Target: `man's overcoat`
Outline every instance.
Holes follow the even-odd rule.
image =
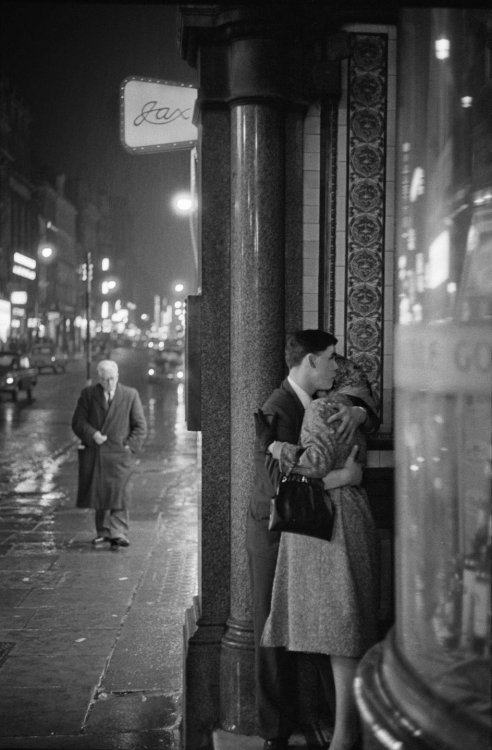
[[[140,398],[136,389],[118,383],[111,404],[107,408],[103,387],[99,384],[88,386],[82,390],[72,418],[72,429],[80,440],[78,489],[76,507],[105,510],[114,509],[124,509],[128,507],[127,485],[135,460],[135,454],[139,451],[147,433],[147,427]],[[99,446],[93,441],[93,435],[98,430],[107,436],[107,441]]]

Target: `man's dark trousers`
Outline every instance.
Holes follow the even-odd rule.
[[[265,623],[270,611],[272,591],[280,537],[279,532],[268,532],[270,500],[274,493],[280,476],[277,462],[257,442],[255,448],[255,489],[250,505],[247,522],[246,545],[248,556],[253,605],[257,723],[260,736],[270,738],[290,735],[292,728],[292,718],[294,714],[294,697],[292,693],[297,689],[296,668],[296,656],[282,648],[261,647],[260,643]],[[276,439],[292,443],[298,443],[304,412],[304,407],[286,378],[279,388],[275,389],[263,405],[262,410],[269,417],[277,415]]]
[[[251,548],[258,542],[260,537],[266,534],[279,537],[267,531],[267,522],[254,520],[248,513],[247,526],[249,572],[253,593],[253,617],[255,648],[255,668],[257,723],[260,736],[267,738],[289,736],[293,730],[293,718],[296,712],[296,695],[297,679],[295,654],[288,652],[284,648],[260,647],[262,632],[270,611],[272,591],[278,552],[278,540],[260,550]]]

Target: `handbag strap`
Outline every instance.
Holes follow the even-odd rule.
[[[295,462],[292,465],[283,476],[287,477],[290,475],[297,464],[304,450],[305,449],[301,448],[300,449],[297,454]]]

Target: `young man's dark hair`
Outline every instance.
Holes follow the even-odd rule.
[[[332,334],[322,330],[314,329],[296,331],[287,335],[285,351],[285,359],[289,369],[300,364],[306,354],[323,352],[330,346],[335,346],[338,340]]]

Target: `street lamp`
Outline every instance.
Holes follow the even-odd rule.
[[[101,291],[103,295],[107,295],[108,294],[116,288],[117,284],[115,280],[114,279],[110,279],[108,280],[104,280],[101,284]]]
[[[39,250],[40,257],[45,260],[49,260],[53,257],[54,251],[53,247],[50,245],[42,245]]]
[[[37,290],[35,306],[36,332],[36,337],[44,336],[44,315],[46,311],[47,303],[48,289],[47,266],[55,260],[56,253],[55,248],[48,239],[43,239],[38,246],[37,253],[39,261],[38,266],[38,273]]]
[[[188,215],[192,212],[194,208],[193,203],[193,199],[190,193],[185,192],[181,192],[173,196],[172,201],[172,206],[175,212],[182,215]]]
[[[183,191],[174,195],[171,201],[171,205],[175,213],[180,216],[187,216],[189,221],[190,235],[197,282],[199,275],[198,248],[196,223],[197,219],[197,210],[198,208],[193,173],[193,166],[192,171],[191,189],[189,192]],[[192,155],[192,166],[194,163],[194,159]]]
[[[91,333],[90,329],[91,319],[92,297],[92,287],[93,271],[92,254],[90,250],[87,250],[85,256],[86,260],[79,268],[79,272],[81,279],[85,284],[85,297],[86,319],[86,369],[87,385],[91,385],[92,381],[91,376]]]

